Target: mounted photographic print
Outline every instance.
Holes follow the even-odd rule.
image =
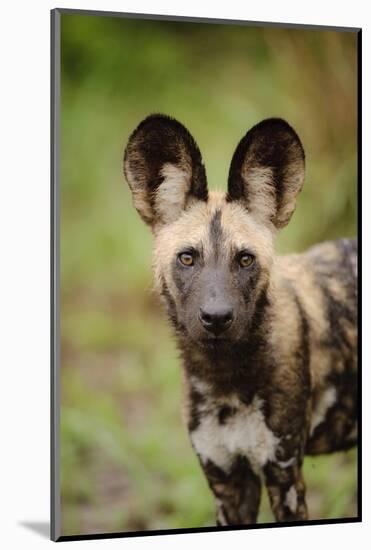
[[[352,28],[322,27],[57,9],[52,11],[52,539],[59,540],[253,528],[360,521],[360,459],[357,450],[360,409],[359,398],[357,280],[360,185],[359,71],[361,30]]]

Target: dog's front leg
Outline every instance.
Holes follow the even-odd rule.
[[[280,522],[289,521],[308,520],[308,515],[305,494],[305,486],[302,475],[301,466],[295,464],[291,466],[285,467],[275,462],[269,462],[264,469],[265,479],[272,510],[277,521]]]
[[[238,457],[228,469],[224,470],[215,465],[211,460],[203,461],[201,459],[201,464],[215,498],[216,506],[216,513],[217,525],[236,525],[256,523],[260,503],[261,493],[261,483],[260,479],[252,470],[247,460],[242,457]]]

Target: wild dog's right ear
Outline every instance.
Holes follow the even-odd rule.
[[[132,192],[134,205],[144,221],[152,227],[158,224],[170,223],[178,218],[182,211],[194,200],[206,201],[208,196],[206,175],[200,152],[196,143],[186,128],[176,120],[164,115],[151,115],[142,121],[130,137],[124,155],[124,173]]]
[[[295,208],[297,196],[303,185],[305,160],[303,147],[298,136],[288,123],[278,117],[264,120],[249,130],[239,143],[233,156],[229,172],[228,187],[228,200],[241,202],[254,217],[263,223],[279,229],[285,226],[289,221]]]

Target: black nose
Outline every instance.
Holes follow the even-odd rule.
[[[233,318],[233,310],[228,307],[211,308],[205,309],[200,308],[200,320],[205,329],[212,332],[216,335],[220,334],[228,328],[232,322]]]

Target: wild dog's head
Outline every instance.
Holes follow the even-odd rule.
[[[197,144],[183,125],[171,118],[163,115],[152,115],[142,121],[129,139],[124,158],[124,171],[133,195],[134,204],[142,218],[151,228],[155,237],[154,262],[156,285],[166,301],[170,317],[180,335],[203,347],[228,341],[237,342],[247,337],[258,303],[263,299],[268,285],[273,259],[273,239],[277,231],[288,223],[295,208],[296,198],[302,187],[304,176],[304,151],[297,134],[284,120],[272,118],[262,121],[247,132],[236,148],[230,167],[227,193],[208,192],[205,170]]]

